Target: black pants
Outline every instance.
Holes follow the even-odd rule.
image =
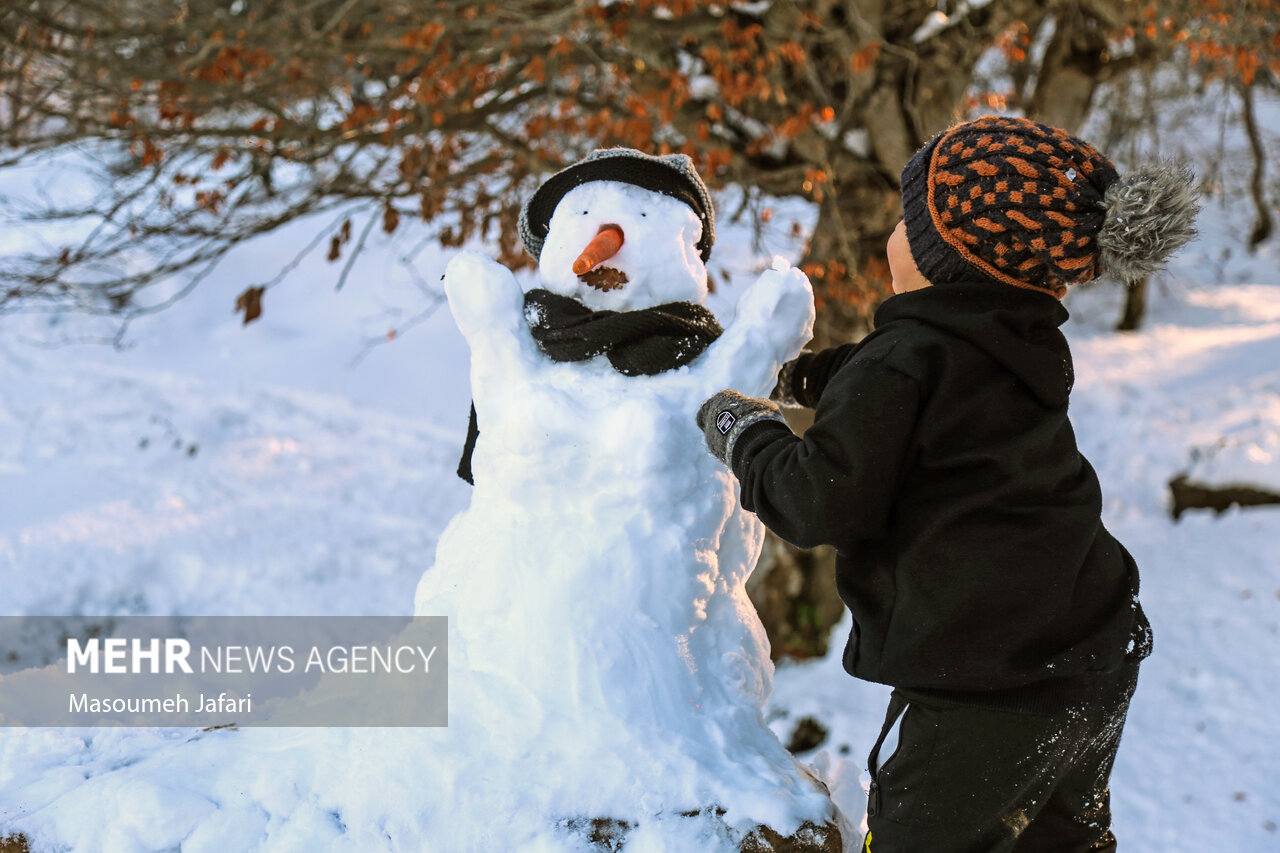
[[[1060,714],[1038,715],[979,709],[942,701],[909,699],[893,691],[884,726],[867,762],[872,781],[868,805],[869,835],[864,849],[873,853],[1103,853],[1116,850],[1116,841],[1110,830],[1109,779],[1138,670],[1136,662],[1102,678],[1096,687]]]

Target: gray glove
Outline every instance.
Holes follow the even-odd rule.
[[[735,443],[746,428],[762,420],[775,420],[785,424],[779,407],[769,400],[749,397],[732,390],[726,389],[718,392],[703,403],[698,411],[696,419],[699,427],[703,432],[709,451],[726,465],[732,467],[732,456]]]

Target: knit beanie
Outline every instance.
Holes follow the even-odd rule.
[[[1091,145],[1061,130],[1020,117],[986,116],[948,129],[917,152],[902,170],[903,216],[912,257],[922,275],[934,286],[954,282],[991,281],[1043,292],[1061,299],[1070,285],[1087,282],[1106,272],[1130,282],[1162,268],[1167,258],[1193,236],[1198,197],[1190,172],[1167,165],[1145,166],[1120,177],[1113,163]]]
[[[634,149],[617,147],[592,151],[587,157],[555,174],[539,187],[522,208],[519,221],[519,232],[523,245],[535,259],[539,257],[547,234],[551,217],[563,196],[579,185],[594,181],[618,181],[670,196],[688,205],[702,222],[702,233],[697,245],[703,262],[708,260],[715,237],[714,207],[707,189],[689,157],[683,154],[653,156]]]

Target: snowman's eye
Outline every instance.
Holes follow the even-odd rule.
[[[647,217],[647,213],[643,211],[642,211],[640,215],[643,217]]]
[[[589,213],[589,211],[585,210],[583,212],[582,210],[582,215],[588,215]]]

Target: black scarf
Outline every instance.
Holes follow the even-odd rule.
[[[604,354],[615,369],[627,376],[653,375],[685,365],[698,357],[723,331],[713,314],[706,307],[690,302],[674,302],[627,312],[591,309],[574,299],[536,288],[525,294],[525,311],[533,337],[545,355],[556,362],[583,361]],[[474,404],[470,413],[467,439],[457,472],[460,478],[472,484],[471,458],[479,432]]]

